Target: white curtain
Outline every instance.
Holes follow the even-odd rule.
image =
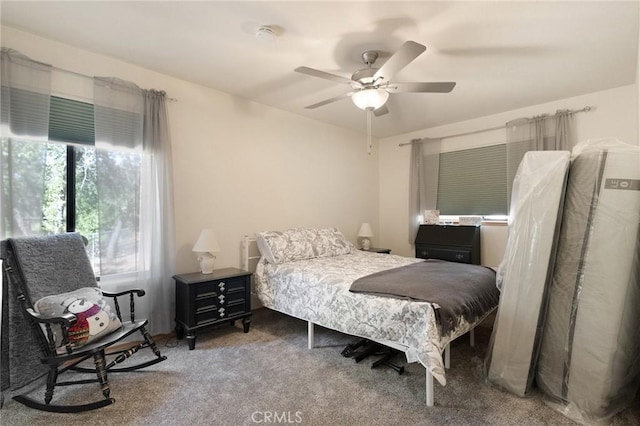
[[[415,239],[420,222],[421,208],[424,203],[423,176],[423,151],[420,139],[411,141],[410,173],[409,196],[408,238],[410,243],[413,244]]]
[[[166,95],[164,91],[143,90],[145,104],[144,113],[143,140],[142,186],[141,191],[144,221],[141,225],[142,244],[149,269],[149,279],[153,286],[151,295],[154,309],[146,316],[150,321],[150,332],[168,333],[174,326],[175,289],[172,277],[175,273],[175,246],[172,153],[166,108]]]
[[[136,315],[149,319],[149,331],[153,334],[169,332],[172,328],[173,304],[172,280],[175,255],[172,186],[171,151],[167,122],[164,92],[144,91],[133,84],[116,79],[94,78],[96,145],[96,158],[100,219],[99,243],[101,286],[107,290],[119,291],[133,286],[145,290],[146,296],[136,302]]]
[[[103,150],[115,150],[141,153],[143,149],[143,129],[144,97],[141,89],[133,83],[115,78],[94,77],[94,111],[96,148]]]
[[[573,112],[569,110],[559,110],[553,115],[542,115],[531,118],[520,118],[506,123],[507,137],[507,169],[508,203],[510,207],[512,185],[519,165],[525,153],[531,150],[571,150],[576,141],[573,129]]]
[[[42,202],[45,190],[46,141],[48,136],[50,94],[52,66],[34,61],[12,49],[2,48],[0,52],[0,240],[11,237],[35,234],[40,233],[42,218]],[[8,304],[10,292],[8,283],[2,282],[0,294],[0,333],[2,337],[0,345],[0,391],[7,389],[12,383],[12,374],[9,370],[9,339],[13,332],[8,326],[10,322],[18,322],[23,313]],[[14,383],[19,383],[23,377],[13,375]],[[4,399],[4,392],[0,396],[0,408]]]
[[[2,191],[0,195],[0,238],[28,235],[40,233],[42,218],[42,201],[45,190],[45,165],[47,157],[47,147],[52,67],[32,60],[12,49],[2,48],[0,55],[0,72],[1,88],[0,111],[0,187]]]
[[[0,73],[1,85],[1,100],[0,107],[1,125],[0,134],[4,137],[13,137],[44,141],[48,139],[49,110],[51,89],[51,80],[52,66],[34,61],[14,50],[3,47],[1,51],[1,69]]]
[[[411,141],[411,145],[409,197],[408,237],[410,244],[414,244],[417,231],[421,222],[422,222],[424,210],[436,210],[439,169],[439,160],[441,140],[425,138],[426,139],[415,139]]]

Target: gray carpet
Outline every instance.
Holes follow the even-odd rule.
[[[425,407],[425,369],[418,364],[406,364],[403,376],[389,368],[370,369],[372,358],[358,363],[339,354],[346,345],[359,339],[316,327],[316,348],[310,351],[306,348],[306,323],[265,309],[254,311],[251,332],[244,334],[239,323],[234,327],[223,325],[199,334],[195,350],[189,352],[186,340],[176,341],[174,337],[159,339],[163,352],[169,359],[142,372],[111,374],[110,380],[116,403],[96,411],[78,414],[50,414],[30,409],[8,399],[0,413],[0,424],[7,425],[239,425],[282,423],[313,425],[569,425],[575,424],[546,405],[538,394],[522,399],[488,386],[482,377],[482,361],[491,331],[491,321],[486,321],[476,331],[476,348],[469,347],[468,338],[463,337],[452,344],[450,369],[446,388],[435,383],[435,407]],[[57,392],[53,400],[77,401],[97,396],[97,385],[91,384],[85,389],[74,387]],[[613,425],[640,425],[640,402],[636,399],[635,405],[613,419]],[[35,395],[39,398],[43,395],[41,388]],[[395,363],[403,363],[402,357],[397,357]]]

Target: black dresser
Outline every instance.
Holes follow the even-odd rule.
[[[457,262],[462,263],[481,264],[480,249],[480,226],[438,225],[420,225],[415,241],[416,257],[427,259],[431,258]]]

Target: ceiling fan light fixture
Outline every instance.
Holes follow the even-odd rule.
[[[352,95],[351,98],[354,104],[359,108],[363,110],[374,110],[379,108],[385,104],[389,97],[389,94],[386,90],[377,88],[370,88],[368,89],[364,89],[357,92]]]

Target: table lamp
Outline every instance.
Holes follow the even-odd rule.
[[[216,258],[214,254],[220,252],[220,247],[213,231],[209,229],[203,229],[197,241],[193,247],[192,251],[199,253],[198,258],[200,264],[201,274],[211,274],[214,268],[215,258]]]
[[[358,233],[358,237],[362,238],[362,249],[365,250],[369,250],[370,248],[370,240],[369,238],[373,237],[373,233],[371,227],[368,223],[363,223],[360,228],[359,232]]]

